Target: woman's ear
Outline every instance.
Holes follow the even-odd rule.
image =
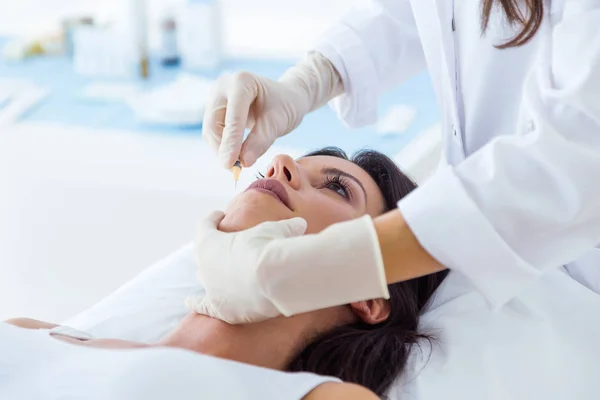
[[[351,302],[350,306],[354,313],[365,323],[374,325],[385,321],[389,318],[391,310],[389,302],[382,298],[377,299],[352,303]]]

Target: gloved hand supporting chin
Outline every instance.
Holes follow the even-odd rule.
[[[218,318],[230,323],[245,323],[256,322],[283,314],[287,316],[353,302],[378,298],[389,298],[382,258],[376,232],[371,217],[367,216],[333,225],[320,233],[301,236],[306,228],[306,222],[299,218],[275,222],[266,222],[248,230],[232,233],[219,232],[216,228],[223,215],[217,213],[208,218],[202,225],[197,243],[198,276],[207,291],[203,299],[189,299],[188,306],[191,310]]]

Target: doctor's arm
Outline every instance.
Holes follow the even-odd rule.
[[[32,319],[28,318],[15,318],[4,321],[6,323],[19,327],[27,329],[52,329],[58,327],[58,325],[42,321]]]
[[[492,306],[499,307],[516,295],[547,270],[571,262],[600,242],[600,110],[600,6],[588,1],[586,10],[579,2],[567,2],[563,20],[553,28],[552,35],[541,39],[547,41],[542,60],[527,80],[524,95],[525,114],[533,123],[531,129],[516,135],[496,138],[455,168],[448,167],[398,204],[402,215],[385,216],[375,222],[382,249],[388,281],[396,281],[401,274],[406,257],[393,253],[392,247],[385,245],[389,230],[385,230],[385,219],[392,220],[409,239],[412,232],[420,245],[405,241],[413,253],[426,260],[428,253],[441,264],[466,275]],[[404,271],[415,276],[434,271],[436,263],[425,263],[415,271]]]
[[[448,166],[401,200],[397,209],[375,218],[365,217],[336,224],[317,234],[276,241],[267,247],[258,264],[258,284],[262,293],[284,316],[351,302],[389,296],[386,285],[434,273],[447,267],[466,276],[493,308],[498,308],[522,292],[546,271],[571,262],[600,243],[600,79],[600,4],[591,9],[569,12],[569,6],[582,3],[568,1],[563,21],[552,28],[552,34],[541,38],[547,42],[540,61],[527,80],[524,89],[523,116],[532,120],[532,129],[509,136],[495,138],[456,167]],[[281,265],[292,266],[282,270]]]
[[[315,43],[315,50],[324,55],[333,65],[343,81],[344,93],[331,99],[331,104],[343,121],[351,127],[358,127],[374,123],[377,119],[377,103],[381,93],[404,82],[413,75],[424,70],[426,65],[421,43],[410,1],[406,0],[371,0],[362,2],[354,7]]]

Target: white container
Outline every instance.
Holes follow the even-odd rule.
[[[127,19],[129,23],[132,34],[132,38],[135,46],[139,52],[141,57],[148,57],[148,27],[147,0],[128,0]]]
[[[189,71],[208,72],[217,70],[221,66],[222,56],[221,24],[220,5],[218,0],[188,0],[178,8],[177,17],[177,44],[181,57],[182,67]]]
[[[86,26],[75,29],[73,36],[73,68],[76,73],[87,76],[106,77],[125,77],[129,78],[135,76],[139,59],[139,57],[132,41],[124,40],[128,33],[111,26],[107,27]]]

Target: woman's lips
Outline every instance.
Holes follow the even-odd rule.
[[[251,184],[246,190],[257,190],[263,192],[272,196],[278,200],[291,210],[293,211],[293,208],[291,206],[288,194],[283,184],[277,180],[273,179],[259,179]]]

